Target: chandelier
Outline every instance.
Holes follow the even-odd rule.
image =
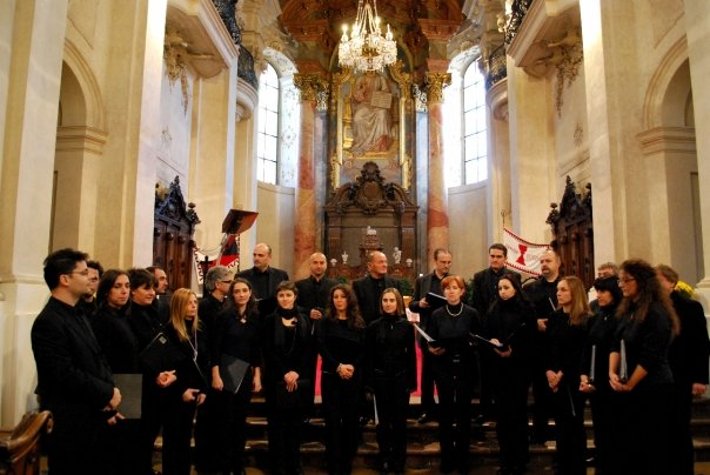
[[[380,19],[377,13],[376,0],[359,0],[356,19],[352,26],[350,37],[348,37],[348,25],[344,24],[342,28],[343,32],[339,46],[339,63],[341,67],[352,68],[355,72],[376,71],[382,71],[385,66],[392,64],[396,61],[397,54],[396,43],[393,39],[393,35],[388,24],[386,33],[383,38],[380,27]]]

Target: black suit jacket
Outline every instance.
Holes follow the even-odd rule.
[[[51,297],[48,302],[33,324],[31,332],[31,341],[38,374],[38,384],[37,391],[42,409],[50,409],[54,416],[56,432],[67,438],[74,436],[79,440],[84,440],[86,435],[75,431],[93,432],[108,419],[102,411],[112,399],[114,385],[110,368],[104,355],[85,316],[75,308]]]
[[[254,288],[255,294],[255,298],[260,299],[264,299],[275,296],[278,285],[283,281],[288,281],[289,279],[288,273],[278,268],[268,267],[266,271],[268,274],[268,293],[264,295],[259,295],[256,287]],[[256,268],[252,267],[252,268],[239,272],[238,276],[246,279],[254,285],[256,275],[260,273]]]
[[[400,286],[400,281],[386,275],[383,279],[373,279],[369,274],[366,277],[353,281],[353,289],[357,298],[361,314],[367,324],[380,317],[380,303],[381,291],[387,288],[393,287],[401,291]]]
[[[420,325],[425,331],[431,315],[436,308],[431,306],[431,302],[427,301],[430,305],[429,307],[425,308],[420,307],[419,302],[430,291],[441,294],[440,283],[439,280],[437,288],[432,288],[432,284],[435,279],[435,275],[433,272],[417,278],[415,282],[415,288],[413,298],[409,305],[409,310],[419,314],[420,318]]]
[[[317,283],[312,276],[295,282],[298,290],[297,305],[306,311],[306,316],[309,316],[311,308],[319,308],[325,311],[329,305],[328,299],[331,289],[338,283],[336,280],[324,277]]]

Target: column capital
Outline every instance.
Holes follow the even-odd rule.
[[[437,103],[441,103],[443,98],[443,89],[447,86],[451,84],[451,73],[427,73],[425,81],[428,99],[428,104]]]
[[[328,82],[322,74],[312,73],[296,73],[293,78],[294,84],[300,91],[302,101],[316,101],[319,95],[328,91]]]

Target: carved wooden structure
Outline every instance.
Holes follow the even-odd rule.
[[[389,257],[390,275],[412,281],[416,273],[412,263],[417,254],[416,247],[416,228],[418,207],[411,199],[407,191],[395,183],[385,183],[375,162],[366,162],[362,167],[360,175],[355,181],[340,186],[325,206],[326,232],[326,254],[329,260],[337,258],[338,264],[329,267],[329,276],[356,279],[366,274],[367,270],[366,262],[367,254],[373,250],[381,250]],[[401,262],[395,265],[392,255],[395,246],[401,250]],[[349,257],[346,265],[342,261],[342,253],[346,251]]]
[[[46,433],[51,432],[52,418],[50,411],[26,413],[19,424],[10,431],[0,430],[0,475],[38,475],[40,471],[40,438]]]
[[[574,275],[582,279],[587,289],[592,286],[595,277],[594,256],[594,242],[592,212],[592,205],[591,184],[586,184],[586,190],[584,194],[577,194],[575,185],[569,176],[567,176],[565,190],[560,204],[552,203],[550,212],[546,222],[551,225],[553,234],[552,246],[560,255],[563,267],[560,275]]]
[[[191,288],[191,282],[193,255],[195,244],[193,238],[195,227],[200,221],[195,211],[195,203],[186,204],[180,186],[179,177],[176,177],[168,189],[156,185],[154,220],[153,260],[154,265],[162,267],[166,272],[169,280],[169,289],[174,290],[182,287]]]

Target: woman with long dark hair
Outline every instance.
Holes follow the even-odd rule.
[[[546,357],[546,375],[549,387],[553,394],[553,399],[557,432],[557,450],[560,473],[567,475],[586,474],[586,435],[584,427],[584,396],[579,390],[583,354],[586,343],[590,313],[586,291],[581,280],[573,276],[566,276],[559,281],[557,287],[558,310],[551,315],[548,321],[548,351]]]
[[[387,288],[382,292],[380,310],[382,316],[367,327],[366,339],[369,373],[367,377],[368,383],[373,389],[379,417],[379,423],[376,428],[381,467],[383,472],[404,474],[406,458],[406,422],[410,393],[417,389],[415,341],[413,329],[407,320],[403,299],[399,291],[394,288]]]
[[[669,457],[671,413],[668,408],[672,400],[673,378],[668,359],[669,346],[674,335],[679,334],[680,324],[669,297],[663,290],[653,267],[642,259],[631,259],[623,262],[620,268],[619,279],[623,298],[616,313],[620,318],[609,362],[609,378],[612,389],[624,397],[617,427],[626,443],[623,447],[616,446],[614,456],[621,473],[660,474],[672,473]]]
[[[212,354],[211,360],[212,386],[217,397],[215,408],[219,420],[217,437],[219,457],[218,465],[222,473],[240,475],[244,473],[243,457],[246,438],[246,422],[247,412],[252,393],[261,391],[261,369],[259,335],[259,324],[257,306],[250,281],[238,276],[231,284],[229,289],[227,307],[217,317],[214,334],[211,338]],[[223,378],[225,367],[221,362],[235,358],[249,364],[244,378],[236,393],[225,391]]]
[[[174,368],[176,380],[163,390],[162,402],[164,403],[166,416],[163,422],[163,474],[168,475],[190,475],[190,441],[192,436],[193,422],[197,406],[201,405],[206,397],[207,383],[205,377],[209,362],[209,352],[207,336],[202,330],[197,310],[198,303],[196,294],[189,289],[179,288],[173,294],[170,305],[170,319],[166,331],[168,337],[181,356],[168,363],[170,367]]]
[[[262,381],[266,399],[268,424],[269,454],[273,474],[285,475],[302,473],[300,458],[300,437],[305,407],[309,402],[303,399],[311,394],[308,386],[313,383],[303,376],[307,373],[312,343],[307,321],[295,305],[297,290],[293,281],[283,281],[276,289],[277,310],[264,319],[261,341],[264,366],[262,374]]]
[[[108,269],[103,275],[98,285],[96,302],[97,309],[90,321],[98,342],[101,347],[113,374],[139,374],[138,355],[138,342],[130,326],[126,313],[129,307],[130,287],[128,272],[116,269]],[[107,437],[111,445],[106,452],[108,474],[147,474],[150,467],[141,463],[140,449],[141,421],[133,418],[132,420],[118,420],[116,425],[107,427]]]
[[[441,287],[447,302],[444,306],[433,312],[430,322],[428,335],[435,341],[430,342],[428,349],[432,354],[436,386],[439,394],[439,427],[441,450],[441,471],[447,473],[457,470],[461,473],[468,473],[471,418],[471,401],[476,378],[475,367],[475,353],[471,341],[471,334],[479,334],[479,316],[477,311],[461,302],[466,290],[463,278],[457,275],[449,275],[442,280]]]
[[[360,314],[355,295],[350,286],[339,284],[331,288],[326,317],[318,323],[316,332],[319,352],[322,358],[322,403],[325,421],[326,456],[329,474],[342,475],[350,473],[359,438],[358,415],[358,405],[362,391],[365,348],[365,323]]]
[[[616,441],[614,427],[616,401],[617,397],[608,382],[609,356],[617,325],[616,310],[623,297],[616,276],[596,278],[594,285],[597,297],[596,311],[589,321],[589,332],[582,365],[579,390],[589,396],[591,406],[594,434],[596,474],[603,475],[614,473],[614,461],[610,453],[617,442],[623,445],[623,441]]]
[[[529,459],[527,404],[529,372],[530,347],[535,324],[533,307],[525,295],[518,275],[508,272],[502,274],[497,283],[498,293],[490,308],[484,324],[483,333],[495,346],[484,347],[481,351],[488,351],[491,355],[493,386],[496,414],[496,432],[500,447],[500,475],[518,475],[524,473]]]

